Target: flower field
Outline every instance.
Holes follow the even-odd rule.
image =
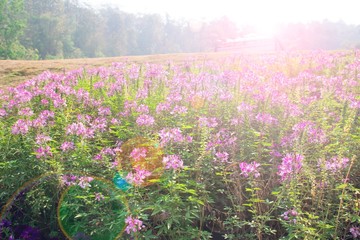
[[[0,90],[0,239],[218,239],[360,239],[360,52],[311,52],[305,53],[281,53],[274,55],[235,56],[214,60],[136,64],[129,61],[115,62],[112,66],[74,70],[62,74],[45,72],[15,87]]]

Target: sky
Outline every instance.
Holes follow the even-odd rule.
[[[359,12],[360,0],[176,0],[83,0],[94,6],[100,6],[106,3],[119,7],[120,10],[133,13],[157,13],[163,15],[167,14],[174,19],[180,19],[194,21],[207,21],[225,16],[240,25],[251,25],[264,30],[270,30],[280,24],[285,23],[289,23],[319,21],[326,19],[330,21],[343,21],[349,24],[360,24],[360,14]]]

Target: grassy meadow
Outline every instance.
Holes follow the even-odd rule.
[[[360,79],[360,52],[356,51],[320,52],[285,52],[247,55],[223,53],[162,55],[112,58],[34,61],[0,61],[0,239],[159,239],[163,240],[194,239],[270,239],[360,239]]]

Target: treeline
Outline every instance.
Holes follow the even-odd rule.
[[[1,14],[0,23],[0,59],[42,59],[65,58],[98,57],[106,57],[126,55],[140,55],[160,53],[194,52],[205,51],[212,48],[216,38],[230,38],[235,36],[237,32],[236,25],[227,19],[223,18],[213,22],[200,25],[177,21],[170,18],[154,14],[150,15],[138,15],[127,13],[109,6],[101,9],[93,9],[75,0],[1,0],[0,10]]]
[[[169,53],[213,51],[218,43],[225,39],[240,37],[252,32],[251,26],[244,26],[240,28],[226,17],[206,23],[188,23],[154,14],[150,15],[138,15],[127,13],[109,6],[99,9],[93,9],[76,0],[0,0],[0,59],[43,59],[66,58],[99,57],[105,57],[129,55],[139,55]],[[282,27],[277,37],[283,43],[285,49],[295,48],[306,49],[326,49],[353,48],[360,44],[360,30],[355,26],[347,25],[343,23],[333,23],[325,21],[321,23],[301,24],[291,24]]]

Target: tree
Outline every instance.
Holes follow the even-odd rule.
[[[24,4],[23,0],[1,0],[0,3],[0,59],[20,59],[37,58],[36,52],[30,49],[26,49],[20,42],[19,39],[23,33],[26,26],[26,18],[24,12]]]

